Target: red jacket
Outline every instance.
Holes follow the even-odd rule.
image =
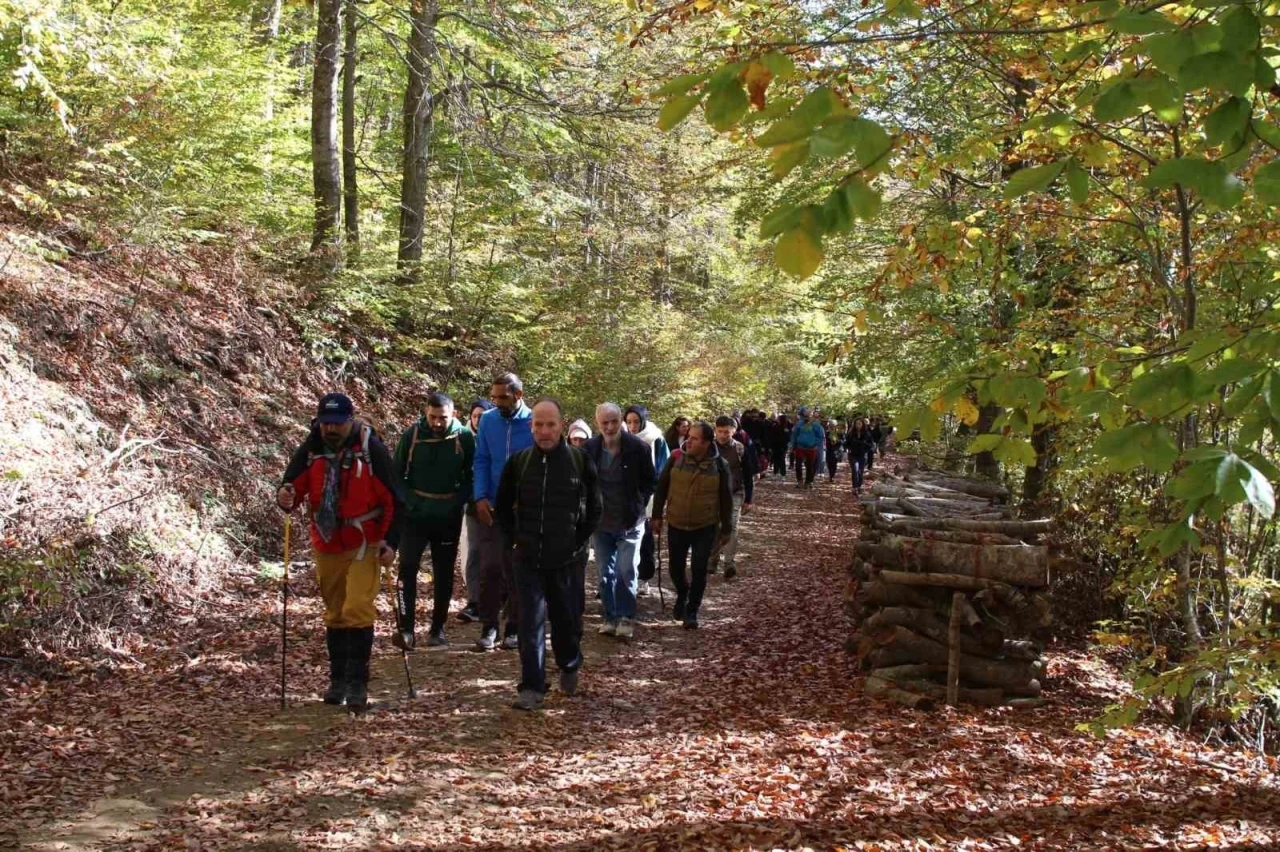
[[[310,525],[312,547],[318,552],[339,553],[355,550],[366,544],[371,547],[385,540],[394,547],[398,543],[392,529],[396,518],[396,496],[390,475],[392,463],[385,446],[373,435],[364,444],[363,427],[357,424],[346,447],[354,451],[354,460],[340,472],[338,516],[340,524],[329,542],[324,541],[314,524],[314,513],[321,504],[328,461],[323,455],[323,446],[316,433],[297,451],[285,475],[285,481],[293,485],[295,493],[293,508],[308,500],[312,521]],[[359,526],[348,522],[381,510],[377,517],[364,520]]]

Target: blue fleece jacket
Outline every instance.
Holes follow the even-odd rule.
[[[792,431],[790,443],[792,447],[800,449],[813,449],[825,446],[825,437],[823,428],[817,421],[810,419],[805,419],[798,422]]]
[[[491,506],[495,503],[502,472],[508,458],[517,453],[534,445],[531,409],[521,400],[511,416],[505,418],[497,408],[485,412],[480,418],[475,450],[473,487],[475,500],[488,500]]]

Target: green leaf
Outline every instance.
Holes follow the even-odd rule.
[[[806,140],[782,145],[776,146],[770,153],[772,171],[776,178],[782,179],[794,169],[808,158],[811,144]]]
[[[858,123],[861,119],[851,116],[838,116],[828,120],[812,136],[812,151],[815,156],[824,157],[836,157],[844,154],[854,147],[859,137]]]
[[[730,79],[727,83],[714,87],[710,92],[704,104],[704,114],[707,121],[716,131],[725,132],[732,128],[747,111],[749,104],[747,94],[737,79]]]
[[[1078,204],[1086,202],[1090,194],[1088,173],[1073,159],[1066,168],[1066,177],[1072,201]]]
[[[1024,438],[1011,436],[1003,440],[993,453],[994,457],[999,461],[1008,464],[1021,464],[1028,467],[1036,465],[1037,460],[1037,453],[1029,441]]]
[[[1192,57],[1180,66],[1176,75],[1179,82],[1188,90],[1203,88],[1227,91],[1239,96],[1245,95],[1253,82],[1255,70],[1252,58],[1246,59],[1237,54],[1222,50],[1218,50]]]
[[[888,164],[887,154],[892,147],[893,140],[881,125],[873,121],[859,118],[859,135],[856,145],[857,160],[867,174],[874,174],[883,170]]]
[[[1158,423],[1140,423],[1103,433],[1094,444],[1094,452],[1107,459],[1110,467],[1118,472],[1127,472],[1143,465],[1157,473],[1166,472],[1171,469],[1178,456],[1178,450],[1167,430]]]
[[[1223,33],[1221,44],[1224,51],[1243,53],[1254,50],[1258,46],[1261,31],[1259,22],[1250,8],[1239,4],[1227,12],[1218,21]]]
[[[1242,382],[1234,393],[1226,400],[1223,410],[1226,415],[1232,417],[1240,416],[1261,394],[1262,390],[1270,375],[1269,372],[1254,377]]]
[[[1004,439],[1002,435],[998,434],[982,434],[974,438],[969,444],[966,449],[966,454],[973,455],[982,452],[989,452],[994,450]]]
[[[823,250],[820,239],[804,227],[799,226],[786,231],[778,240],[775,246],[775,259],[777,266],[785,272],[801,280],[810,277],[820,264],[823,257]]]
[[[1197,53],[1193,35],[1188,32],[1180,30],[1179,31],[1149,36],[1137,44],[1137,49],[1148,56],[1159,70],[1171,76],[1176,76],[1179,67]]]
[[[1129,9],[1125,9],[1108,21],[1107,26],[1116,33],[1131,35],[1143,35],[1174,30],[1176,26],[1171,20],[1158,12],[1153,11],[1142,13]]]
[[[795,71],[794,62],[789,55],[777,52],[770,52],[760,56],[758,61],[773,74],[777,80],[787,80],[794,76]]]
[[[1213,110],[1205,119],[1205,135],[1207,144],[1214,146],[1222,144],[1246,128],[1251,114],[1251,105],[1247,100],[1233,96]]]
[[[1045,165],[1021,169],[1013,174],[1009,179],[1004,189],[1004,197],[1009,200],[1031,192],[1044,190],[1055,180],[1064,169],[1068,161],[1064,159]]]
[[[796,108],[791,116],[800,121],[807,123],[810,128],[815,127],[830,115],[837,104],[837,100],[829,87],[823,86],[809,93]]]
[[[1130,85],[1136,95],[1153,110],[1160,119],[1169,123],[1175,123],[1181,119],[1183,103],[1183,92],[1174,81],[1162,74],[1150,74],[1134,79]]]
[[[1270,205],[1280,205],[1280,160],[1274,160],[1259,168],[1253,175],[1253,184],[1255,196],[1263,203]]]
[[[806,139],[813,133],[813,127],[789,115],[776,121],[762,134],[754,140],[757,146],[770,148]]]
[[[1232,358],[1222,360],[1203,377],[1215,387],[1236,383],[1248,377],[1255,375],[1265,368],[1260,364],[1251,360],[1242,358]]]
[[[710,75],[708,72],[699,74],[687,74],[676,77],[652,93],[656,97],[662,97],[687,93],[690,89],[708,79]]]
[[[825,232],[847,233],[853,226],[854,216],[848,197],[843,188],[838,186],[829,193],[822,207],[822,218]]]
[[[762,238],[769,238],[777,235],[798,225],[800,221],[802,209],[796,205],[786,205],[773,211],[762,220],[759,233]]]
[[[1207,200],[1219,207],[1232,207],[1243,198],[1244,189],[1241,181],[1219,162],[1208,161],[1199,157],[1182,157],[1157,164],[1142,184],[1157,189],[1167,188],[1175,184],[1194,190]]]
[[[1258,470],[1234,453],[1229,453],[1217,463],[1216,476],[1216,493],[1228,506],[1247,500],[1263,517],[1270,518],[1275,512],[1275,497],[1272,485]]]
[[[702,98],[698,95],[680,95],[670,99],[664,104],[659,113],[658,126],[663,131],[669,131],[681,123],[690,113]]]
[[[1117,121],[1137,115],[1145,102],[1130,81],[1123,81],[1112,86],[1102,93],[1093,104],[1094,117],[1098,122],[1107,123]]]
[[[1167,558],[1185,547],[1197,548],[1200,542],[1199,535],[1194,531],[1189,517],[1161,529],[1152,531],[1151,535],[1143,537],[1143,545],[1148,548],[1154,548],[1160,558]]]
[[[1090,39],[1079,42],[1074,46],[1062,57],[1061,62],[1064,64],[1071,64],[1085,57],[1098,53],[1105,43],[1106,39]]]
[[[1254,54],[1254,83],[1259,89],[1268,90],[1276,84],[1277,80],[1277,74],[1275,69],[1262,54]]]
[[[859,177],[855,175],[847,179],[844,184],[844,189],[851,209],[857,218],[864,221],[871,220],[877,216],[881,207],[881,194],[870,187]]]

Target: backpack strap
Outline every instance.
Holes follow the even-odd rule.
[[[418,439],[419,423],[415,423],[412,434],[404,471],[402,476],[406,481],[408,480],[416,445]]]

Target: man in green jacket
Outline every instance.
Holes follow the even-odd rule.
[[[423,415],[400,439],[395,455],[395,468],[401,478],[405,501],[400,548],[401,621],[392,642],[398,647],[411,651],[416,643],[414,630],[418,572],[424,552],[430,546],[434,592],[432,619],[427,643],[430,647],[447,645],[444,628],[453,592],[454,574],[464,509],[471,493],[475,444],[474,435],[453,417],[454,403],[449,396],[436,392],[428,398]]]

